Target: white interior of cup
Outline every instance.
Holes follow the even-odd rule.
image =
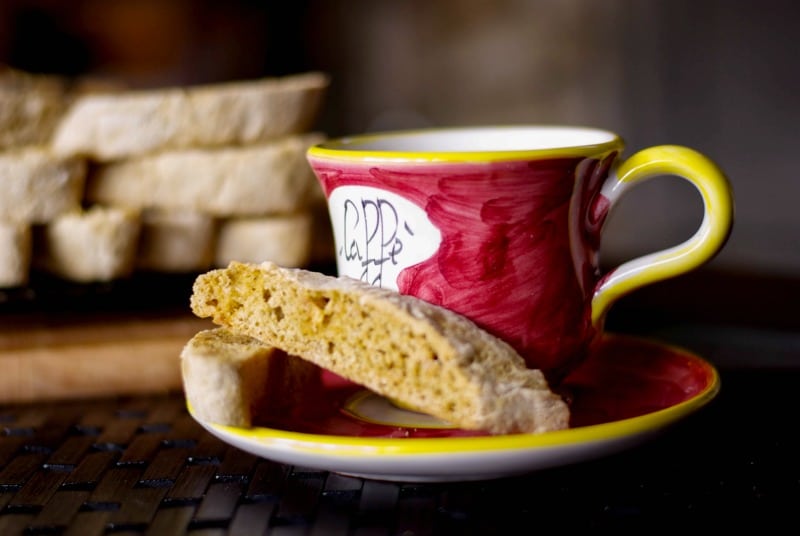
[[[400,132],[359,136],[336,140],[320,145],[325,148],[359,151],[399,152],[485,152],[508,151],[531,151],[575,147],[594,146],[613,142],[617,137],[614,133],[604,130],[579,127],[521,126],[517,127],[486,127],[439,129]]]

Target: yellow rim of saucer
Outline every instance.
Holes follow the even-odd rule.
[[[605,154],[614,150],[622,150],[624,144],[621,138],[613,132],[597,128],[574,126],[527,125],[491,126],[436,128],[377,133],[343,137],[325,141],[308,148],[308,158],[355,162],[380,163],[437,163],[496,162],[535,159],[555,157],[594,156]],[[410,135],[455,132],[474,130],[476,134],[483,130],[499,130],[517,130],[530,129],[543,130],[552,129],[573,130],[577,132],[593,132],[606,135],[609,139],[605,142],[552,148],[521,150],[472,151],[409,151],[363,150],[351,147],[361,144],[394,137],[405,137]]]
[[[519,434],[495,436],[441,438],[375,438],[302,433],[268,428],[243,428],[207,423],[216,430],[265,446],[319,455],[348,457],[371,456],[409,456],[524,449],[541,449],[613,440],[656,430],[672,423],[704,406],[716,396],[720,387],[719,374],[715,367],[699,357],[689,354],[691,358],[701,361],[711,371],[711,378],[707,387],[691,398],[673,406],[644,415],[612,422],[538,434]]]

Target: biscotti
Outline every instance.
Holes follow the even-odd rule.
[[[85,211],[63,215],[44,226],[34,237],[34,266],[66,279],[79,282],[108,281],[130,275],[133,270],[140,229],[139,213],[129,209],[95,206]]]
[[[96,161],[105,162],[159,151],[197,147],[214,147],[251,144],[308,130],[317,114],[321,99],[329,83],[327,75],[312,72],[277,78],[270,78],[186,87],[164,88],[130,91],[114,95],[88,95],[77,98],[69,108],[55,131],[52,144],[55,150],[63,154],[83,154]]]
[[[181,368],[185,395],[194,415],[203,421],[232,426],[248,427],[254,424],[260,412],[280,412],[288,409],[303,396],[314,396],[320,384],[320,369],[309,362],[288,355],[255,339],[219,328],[199,332],[186,344],[181,353]]]
[[[32,238],[31,227],[25,224],[0,220],[0,288],[21,286],[28,282],[32,248]]]
[[[305,158],[307,148],[323,138],[320,134],[309,133],[253,145],[212,149],[189,149],[162,153],[155,155],[98,166],[91,174],[86,189],[86,197],[89,202],[127,206],[134,208],[154,208],[174,210],[193,210],[220,217],[256,215],[294,211],[307,205],[320,188]]]
[[[233,260],[258,263],[268,260],[285,267],[303,267],[310,261],[313,238],[312,234],[313,218],[308,211],[294,214],[280,215],[258,218],[235,218],[220,223],[214,259],[214,266],[219,267],[227,266]]]
[[[233,262],[226,268],[213,270],[199,276],[194,282],[191,307],[194,313],[234,332],[256,338],[269,345],[305,359],[418,411],[427,413],[463,428],[482,430],[492,433],[537,433],[567,428],[570,410],[563,400],[550,389],[541,371],[526,368],[522,359],[509,345],[484,331],[463,316],[421,300],[349,278],[337,278],[306,270],[282,268],[273,263],[251,264]]]
[[[86,175],[86,162],[82,159],[74,157],[58,157],[45,148],[33,147],[0,152],[0,219],[29,223],[45,223],[65,213],[75,211],[81,207]]]
[[[146,210],[141,213],[141,229],[136,257],[136,268],[156,272],[175,273],[198,272],[208,269],[212,264],[216,239],[216,222],[213,217],[199,212],[189,211],[174,211]]]
[[[137,91],[112,80],[27,73],[0,65],[0,221],[11,226],[4,229],[0,289],[47,281],[30,272],[42,271],[80,283],[106,282],[139,271],[177,273],[199,272],[214,267],[215,253],[226,258],[272,260],[295,267],[318,257],[313,233],[305,218],[311,207],[324,202],[324,195],[304,155],[309,147],[323,140],[325,135],[311,130],[330,79],[325,73],[309,72],[285,76],[181,87],[163,87]],[[226,239],[217,247],[217,228],[226,225]],[[267,232],[260,239],[252,234],[255,227]],[[137,249],[129,253],[132,239]]]
[[[58,122],[66,110],[67,104],[67,91],[66,82],[62,77],[34,74],[0,66],[0,150],[28,146],[40,146],[48,143]]]

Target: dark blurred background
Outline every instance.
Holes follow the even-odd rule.
[[[795,166],[800,120],[800,71],[797,58],[800,4],[789,0],[494,0],[297,0],[282,2],[186,0],[3,0],[0,4],[0,61],[26,71],[117,77],[135,88],[203,83],[316,70],[330,72],[333,82],[317,129],[332,135],[408,127],[511,123],[556,123],[605,127],[621,133],[630,153],[645,146],[663,143],[687,144],[709,155],[727,171],[736,192],[736,226],[726,249],[692,281],[727,315],[796,315],[790,299],[797,295],[796,275],[800,274],[800,183]],[[639,186],[613,213],[604,238],[603,257],[608,264],[683,240],[693,232],[701,217],[700,199],[690,186],[672,177]],[[688,290],[689,304],[707,302],[703,295]],[[675,300],[671,287],[665,287],[660,299]],[[743,307],[742,296],[759,304]]]

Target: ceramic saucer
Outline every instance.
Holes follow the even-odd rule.
[[[403,409],[360,387],[335,376],[326,374],[323,388],[318,397],[304,401],[290,412],[263,416],[258,427],[238,428],[197,420],[207,430],[224,441],[247,452],[283,463],[381,480],[431,482],[475,480],[504,477],[596,458],[626,449],[646,441],[665,428],[701,408],[717,394],[720,385],[718,373],[713,365],[689,351],[648,340],[617,335],[606,335],[587,361],[564,381],[560,390],[570,404],[572,417],[569,429],[537,435],[523,434],[493,436],[459,429],[425,415]]]

